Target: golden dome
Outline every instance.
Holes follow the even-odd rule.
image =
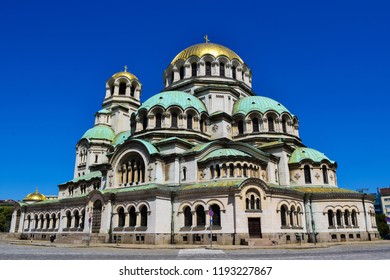
[[[203,43],[194,45],[189,47],[182,51],[172,60],[171,64],[174,65],[177,61],[181,59],[185,60],[192,56],[196,56],[200,58],[201,57],[207,54],[209,54],[215,57],[216,58],[220,56],[225,56],[231,60],[236,59],[240,62],[243,63],[242,59],[233,51],[221,45],[207,42],[208,43]]]
[[[24,199],[23,201],[42,201],[46,200],[46,197],[42,194],[38,192],[38,189],[35,189],[37,190],[33,193],[28,194]]]
[[[127,71],[128,67],[126,66],[124,66],[124,71],[119,72],[114,74],[114,75],[111,77],[115,80],[120,77],[125,77],[129,79],[129,80],[133,80],[134,79],[138,80],[138,78],[133,74]]]

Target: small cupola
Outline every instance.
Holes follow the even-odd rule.
[[[136,76],[128,71],[128,67],[125,65],[123,71],[116,73],[110,78],[106,81],[106,95],[105,100],[113,97],[122,98],[129,98],[134,99],[139,101],[142,89],[142,85]]]

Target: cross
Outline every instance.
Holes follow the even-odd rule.
[[[127,72],[128,68],[128,66],[126,64],[124,67],[124,72]]]
[[[210,41],[207,34],[204,36],[204,38],[206,42],[207,43],[211,42]]]

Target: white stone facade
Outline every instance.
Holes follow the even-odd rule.
[[[96,113],[94,127],[87,131],[76,145],[74,179],[60,185],[57,199],[47,199],[37,192],[16,205],[10,232],[22,238],[47,239],[54,234],[59,242],[114,242],[160,244],[180,243],[187,244],[261,244],[304,242],[325,242],[349,240],[372,240],[379,237],[375,222],[373,197],[339,188],[336,175],[337,163],[315,150],[305,147],[299,136],[298,118],[277,101],[257,95],[252,90],[252,72],[237,54],[218,44],[204,43],[189,47],[178,55],[163,73],[166,89],[141,103],[142,84],[134,75],[126,71],[117,73],[108,79],[102,109]]]

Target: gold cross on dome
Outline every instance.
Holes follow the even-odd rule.
[[[126,64],[124,67],[124,72],[127,72],[128,68],[128,66]]]
[[[207,34],[204,36],[204,38],[206,42],[207,43],[211,42],[210,41]]]

